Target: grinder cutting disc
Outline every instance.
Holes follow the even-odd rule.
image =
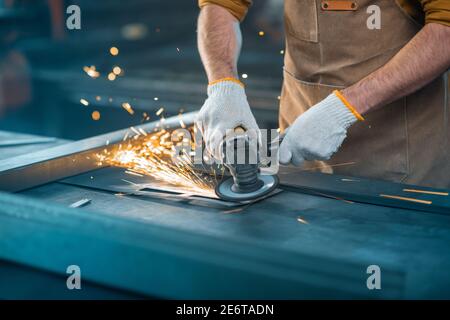
[[[254,191],[246,192],[241,192],[235,188],[234,179],[231,177],[224,180],[217,185],[215,189],[217,196],[224,200],[237,202],[244,201],[254,200],[262,197],[268,194],[272,191],[277,187],[279,183],[279,178],[275,175],[262,175],[258,174],[258,179],[260,182],[260,187]]]

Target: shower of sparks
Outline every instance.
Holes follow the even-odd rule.
[[[310,224],[308,222],[301,217],[299,217],[298,216],[297,221],[303,224]]]
[[[137,136],[141,135],[141,133],[133,127],[130,127],[130,128]]]
[[[447,192],[441,192],[426,190],[408,189],[403,189],[404,192],[420,193],[425,194],[436,195],[443,196],[447,196],[450,194]]]
[[[353,165],[357,163],[355,162],[344,162],[346,163],[330,164],[331,165],[326,164],[313,167],[312,167],[301,169],[301,171],[306,171],[319,169],[323,168],[334,167],[344,166]]]
[[[137,177],[142,177],[145,176],[141,174],[133,171],[131,170],[126,170],[125,173],[132,175],[139,176]]]
[[[142,122],[150,120],[150,116],[145,112],[143,112],[142,117]]]
[[[184,123],[182,118],[182,114],[181,113],[178,115],[179,119],[179,123],[181,127],[181,128],[185,129],[186,127],[185,123]]]
[[[95,66],[84,66],[83,69],[86,73],[89,76],[93,78],[98,78],[100,75],[101,74],[97,71]]]
[[[413,198],[399,196],[393,195],[381,194],[378,196],[385,198],[400,200],[405,201],[413,202],[430,205],[432,204],[432,201],[424,200]]]
[[[216,197],[214,190],[217,183],[218,176],[212,170],[211,174],[201,173],[195,170],[191,156],[184,151],[180,152],[176,147],[180,147],[184,146],[192,150],[195,148],[195,142],[188,139],[181,132],[172,139],[172,133],[163,129],[153,133],[147,133],[141,128],[138,129],[131,127],[131,131],[139,135],[142,140],[137,143],[129,143],[125,141],[116,148],[112,150],[108,150],[97,154],[98,163],[106,163],[113,166],[121,167],[126,169],[125,173],[135,176],[150,176],[159,181],[181,188],[183,192],[195,194],[210,197]],[[175,156],[177,161],[174,161]]]
[[[140,127],[138,131],[142,134],[142,135],[147,136],[147,133],[141,128]]]
[[[119,66],[115,66],[112,71],[114,71],[112,72],[116,75],[120,75],[122,71],[122,70]]]
[[[134,111],[131,106],[128,102],[126,102],[122,104],[122,106],[129,114],[134,115]]]
[[[116,47],[111,47],[110,50],[110,54],[114,56],[117,56],[119,53],[119,49]]]
[[[91,115],[92,119],[95,121],[96,121],[100,120],[101,116],[100,112],[96,111],[93,111]]]
[[[108,74],[108,80],[113,81],[116,79],[116,75],[115,74],[111,72],[111,73]]]
[[[156,113],[157,116],[160,116],[164,110],[164,108],[160,108]]]

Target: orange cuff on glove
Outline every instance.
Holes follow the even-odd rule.
[[[362,121],[366,120],[362,117],[363,116],[356,111],[356,110],[347,100],[342,94],[339,90],[332,91],[352,113],[358,120]]]
[[[227,78],[223,78],[212,81],[207,84],[210,86],[216,84],[216,83],[228,81],[236,83],[240,85],[241,87],[245,87],[245,85],[239,80],[235,78],[231,77],[225,77]]]

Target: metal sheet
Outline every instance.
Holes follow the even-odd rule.
[[[251,204],[283,191],[279,189],[265,196],[251,201],[233,202],[221,200],[214,194],[208,195],[194,192],[181,186],[175,186],[156,179],[150,176],[141,176],[129,175],[125,173],[126,169],[115,167],[109,167],[96,170],[61,180],[60,182],[68,184],[125,194],[146,197],[154,197],[167,200],[182,202],[194,205],[206,206],[222,208],[225,207],[236,207]]]
[[[313,172],[306,172],[291,168],[283,168],[280,172],[280,178],[283,189],[295,192],[308,194],[382,206],[424,211],[450,215],[450,190],[402,184],[385,181],[343,176]]]
[[[36,137],[38,138],[22,139],[0,140],[0,148],[8,147],[26,145],[39,144],[43,144],[55,142],[58,140],[56,138],[40,137]]]

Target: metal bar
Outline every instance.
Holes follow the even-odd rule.
[[[6,140],[0,141],[0,147],[8,147],[24,145],[36,144],[40,144],[49,143],[57,141],[57,139],[55,138],[50,137],[46,137],[44,138],[34,138],[16,139]]]
[[[0,190],[15,192],[19,191],[64,178],[96,169],[100,167],[95,158],[95,154],[104,149],[108,149],[112,147],[116,144],[122,142],[125,135],[129,130],[128,128],[113,132],[47,149],[32,153],[0,161]],[[179,116],[175,116],[166,119],[164,123],[164,128],[173,129],[179,127]],[[156,121],[135,127],[150,132],[157,128],[159,121]],[[196,112],[187,113],[182,116],[183,122],[187,125],[193,125]]]

